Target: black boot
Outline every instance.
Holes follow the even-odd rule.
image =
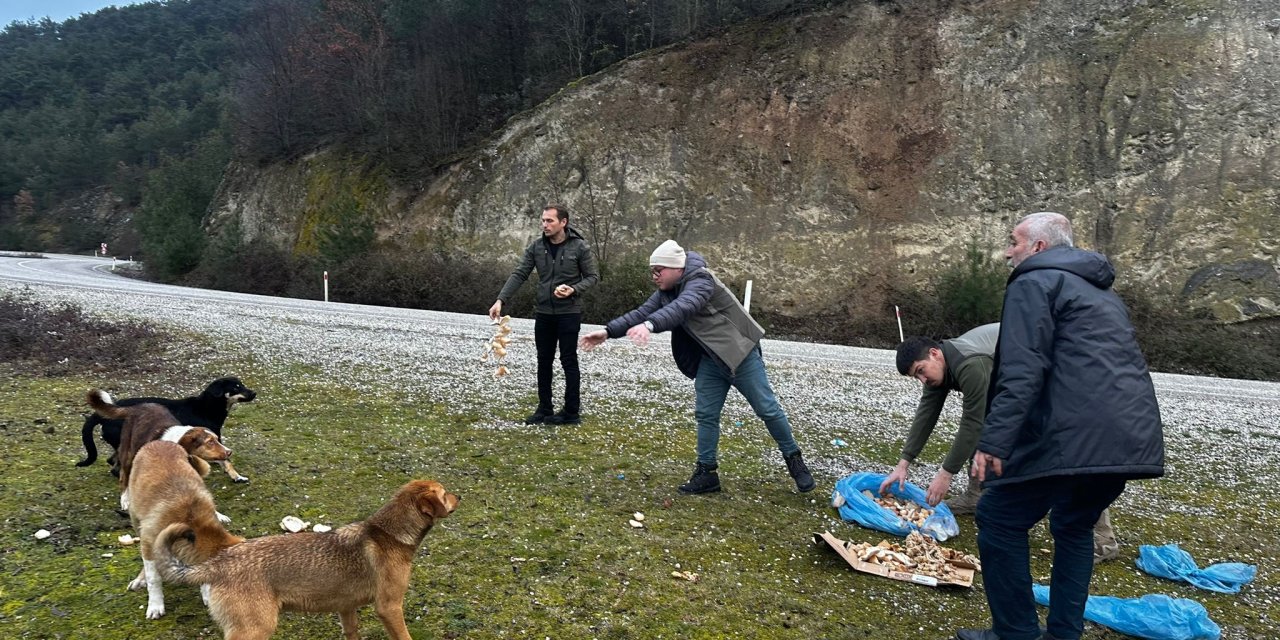
[[[576,425],[581,423],[580,414],[576,411],[571,412],[563,409],[559,412],[544,419],[547,424],[560,425]]]
[[[717,472],[718,465],[708,465],[698,462],[695,467],[695,471],[689,481],[678,488],[681,493],[690,494],[698,494],[716,492],[720,491],[721,487]]]
[[[812,476],[802,458],[801,453],[798,449],[796,452],[784,458],[786,464],[790,475],[794,480],[798,489],[802,493],[809,492],[815,488],[816,484]]]
[[[527,425],[540,424],[546,421],[554,415],[554,408],[539,406],[534,413],[526,417],[524,421]]]

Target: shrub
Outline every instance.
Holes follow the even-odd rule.
[[[238,229],[233,226],[225,230],[205,251],[199,264],[183,279],[184,283],[192,286],[238,292],[280,296],[305,297],[293,295],[295,274],[302,265],[302,261],[295,259],[286,251],[277,247],[262,239],[256,239],[247,243],[241,241]]]
[[[892,268],[851,279],[839,307],[790,316],[756,305],[752,313],[774,338],[817,341],[875,348],[893,348],[900,342],[894,306],[902,312],[904,334],[951,338],[983,323],[998,321],[1007,270],[971,244],[961,263],[941,269],[926,286],[917,285]],[[335,301],[478,314],[486,312],[517,262],[517,255],[489,261],[452,253],[386,248],[338,263],[330,269],[330,299]],[[1270,380],[1280,379],[1280,321],[1258,321],[1228,326],[1156,301],[1139,290],[1121,291],[1129,305],[1138,337],[1152,370]],[[223,238],[206,251],[201,265],[187,277],[188,284],[227,290],[314,299],[322,298],[321,264],[318,259],[294,255],[260,240],[244,244]],[[654,291],[644,255],[632,255],[602,266],[602,282],[583,297],[584,323],[603,323],[639,305]],[[520,288],[503,312],[518,317],[533,317],[535,286],[531,281]],[[742,286],[729,282],[737,293]]]
[[[484,313],[491,306],[511,267],[494,261],[479,260],[462,254],[414,250],[386,249],[344,262],[330,270],[330,299],[339,301],[468,313]],[[519,315],[533,307],[520,294],[503,312]],[[532,288],[525,286],[520,293],[532,299]]]
[[[639,306],[652,295],[655,289],[653,284],[647,257],[640,254],[635,254],[601,265],[601,281],[583,296],[583,321],[588,323],[603,324]]]
[[[983,249],[975,239],[967,245],[963,260],[958,264],[947,267],[934,280],[933,286],[938,302],[938,308],[946,337],[956,336],[974,327],[1000,320],[1005,287],[1010,271],[1003,263],[991,258],[989,249]]]
[[[1191,311],[1157,300],[1147,291],[1134,287],[1118,291],[1128,306],[1139,343],[1151,369],[1165,372],[1266,380],[1280,380],[1280,320],[1268,319],[1225,325],[1215,321],[1207,311]]]
[[[159,357],[173,338],[151,326],[140,322],[108,322],[87,316],[77,307],[70,305],[49,306],[32,300],[29,294],[0,293],[0,362],[19,365],[30,374],[51,376],[90,371],[152,371],[164,366]]]

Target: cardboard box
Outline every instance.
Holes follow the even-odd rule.
[[[896,580],[936,587],[941,586],[972,587],[976,567],[968,563],[954,560],[949,562],[957,569],[957,575],[947,579],[913,573],[894,571],[883,565],[862,561],[846,549],[844,542],[829,532],[813,533],[815,544],[824,545],[832,549],[854,569],[858,571]]]

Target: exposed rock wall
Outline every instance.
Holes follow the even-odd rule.
[[[519,116],[473,154],[444,168],[419,194],[387,205],[381,234],[402,243],[456,246],[476,252],[515,251],[537,233],[536,212],[542,202],[562,200],[605,258],[648,250],[668,236],[701,251],[729,277],[754,277],[758,304],[796,314],[838,305],[851,280],[887,270],[923,278],[977,239],[998,253],[1013,222],[1026,211],[1057,210],[1074,218],[1078,244],[1112,256],[1124,281],[1138,281],[1164,296],[1211,308],[1224,320],[1280,315],[1280,6],[1270,0],[1049,2],[1028,0],[956,1],[842,2],[827,10],[751,23],[709,39],[641,55],[565,89],[533,111]],[[257,219],[270,199],[254,192],[290,192],[266,171],[232,180],[216,215]]]

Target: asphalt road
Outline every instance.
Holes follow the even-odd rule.
[[[438,312],[266,296],[200,289],[140,281],[117,274],[114,269],[124,264],[113,259],[71,255],[45,254],[41,257],[11,253],[0,253],[0,281],[21,286],[67,288],[85,291],[105,291],[152,297],[207,301],[217,305],[252,309],[256,315],[273,311],[328,315],[343,322],[359,322],[363,319],[377,325],[411,323],[417,326],[444,325],[475,327],[477,315]],[[1156,373],[1153,378],[1162,395],[1242,400],[1280,404],[1280,383]],[[893,371],[892,351],[775,340],[766,340],[765,346],[771,360]],[[655,341],[662,345],[664,337],[655,335]],[[322,283],[317,281],[317,295],[322,291]]]

